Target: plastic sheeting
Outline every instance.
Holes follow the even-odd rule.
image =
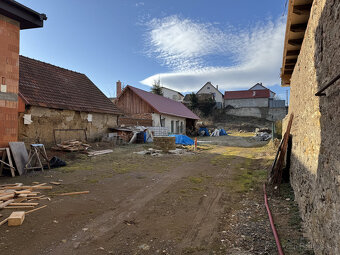
[[[203,136],[210,136],[209,130],[208,129],[204,127],[200,127],[199,132],[200,135],[203,134]]]
[[[218,135],[223,136],[228,135],[226,131],[223,129],[221,129],[220,132],[220,134]]]
[[[176,140],[175,141],[176,144],[189,145],[194,145],[194,141],[192,139],[185,135],[170,135],[170,137],[175,137]]]

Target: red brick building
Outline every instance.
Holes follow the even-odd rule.
[[[12,0],[1,0],[0,3],[0,83],[0,147],[7,146],[9,141],[16,141],[18,138],[18,98],[19,76],[19,47],[20,29],[26,29],[43,27],[43,21],[47,19],[45,14],[41,14],[30,9]]]

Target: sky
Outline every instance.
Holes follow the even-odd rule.
[[[218,85],[221,91],[247,89],[259,82],[277,93],[284,100],[287,88],[281,88],[279,74],[282,61],[286,16],[285,0],[236,0],[147,0],[141,1],[125,0],[17,0],[21,3],[41,13],[45,13],[48,18],[43,28],[25,30],[21,30],[20,54],[78,72],[85,73],[108,97],[116,96],[115,84],[118,79],[125,85],[131,85],[148,91],[155,81],[160,80],[161,85],[185,93],[198,91],[208,80],[214,85]]]

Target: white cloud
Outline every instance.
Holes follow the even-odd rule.
[[[146,4],[143,2],[137,2],[135,5],[136,7],[143,6]]]
[[[198,90],[205,82],[210,81],[214,84],[218,84],[222,90],[229,90],[235,88],[247,88],[258,82],[263,82],[264,85],[269,86],[279,83],[279,72],[282,58],[285,24],[283,18],[273,22],[269,21],[263,24],[256,25],[251,28],[242,31],[229,27],[222,30],[216,27],[216,24],[195,22],[188,19],[181,19],[177,16],[172,16],[162,19],[154,19],[148,23],[147,42],[149,56],[157,58],[164,65],[170,68],[173,72],[156,74],[145,79],[140,83],[147,85],[152,85],[160,76],[162,85],[184,92]],[[230,63],[230,66],[212,66],[208,64],[208,59],[216,57]]]

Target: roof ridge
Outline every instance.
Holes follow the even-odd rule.
[[[18,56],[31,60],[35,60],[33,61],[39,62],[43,64],[58,68],[64,70],[74,73],[83,75],[87,76],[83,73],[79,72],[65,68],[49,63],[36,59],[29,57],[21,55]]]

